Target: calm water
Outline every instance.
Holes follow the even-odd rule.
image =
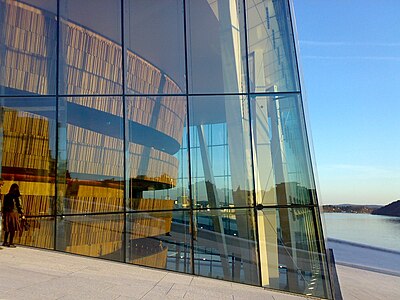
[[[324,217],[326,226],[326,234],[328,238],[334,238],[368,245],[378,247],[400,251],[400,217],[392,217],[363,214],[339,213],[324,213]]]

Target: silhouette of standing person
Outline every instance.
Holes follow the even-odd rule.
[[[0,177],[0,193],[1,191],[1,190],[4,184],[4,181],[2,177]],[[0,251],[1,250],[4,248],[0,247]]]
[[[15,183],[11,185],[9,192],[5,195],[2,208],[3,220],[3,229],[5,233],[4,238],[3,246],[6,246],[14,248],[17,247],[13,243],[14,236],[16,231],[22,231],[21,225],[19,219],[20,214],[24,220],[25,217],[23,213],[20,198],[19,200],[20,195],[19,186]],[[7,241],[9,237],[9,243]]]

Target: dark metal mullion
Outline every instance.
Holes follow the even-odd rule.
[[[277,92],[250,92],[249,94],[253,96],[267,96],[271,97],[272,96],[293,95],[297,95],[301,92],[297,91],[279,91]]]
[[[186,15],[187,17],[186,0],[182,0],[183,4],[183,13],[184,41],[185,71],[186,105],[186,118],[187,128],[186,132],[187,136],[187,148],[188,170],[188,182],[189,188],[190,210],[190,224],[191,232],[190,236],[191,240],[190,255],[190,262],[191,272],[194,276],[195,272],[194,263],[194,237],[195,231],[194,233],[195,228],[194,224],[195,218],[194,219],[193,200],[191,178],[192,177],[191,172],[191,165],[190,142],[190,127],[189,106],[190,102],[189,101],[189,95],[188,88],[189,90],[188,69],[188,57],[187,22]]]
[[[86,216],[105,215],[114,215],[123,214],[123,210],[119,211],[105,212],[86,212],[72,213],[68,213],[58,214],[55,216],[60,217],[67,217],[82,216]],[[45,218],[54,217],[54,214],[50,214],[48,215],[30,215],[26,217],[28,218]]]
[[[260,243],[259,239],[258,222],[257,198],[256,187],[256,175],[254,163],[255,163],[254,157],[253,140],[252,112],[251,105],[251,96],[252,98],[250,87],[250,75],[248,57],[249,59],[248,48],[247,21],[247,13],[246,0],[243,0],[244,29],[245,41],[246,72],[247,72],[246,80],[247,88],[247,100],[249,115],[249,130],[250,142],[251,164],[253,179],[252,177],[253,185],[253,210],[255,226],[255,238],[257,245],[258,271],[258,275],[259,285],[262,286],[261,264]]]
[[[129,176],[127,176],[128,169],[127,164],[127,160],[129,159],[128,152],[129,143],[127,143],[127,139],[129,135],[128,131],[128,126],[126,126],[127,120],[126,104],[125,87],[125,65],[126,61],[125,57],[125,27],[124,21],[125,19],[124,0],[121,0],[121,39],[122,71],[122,99],[123,103],[122,107],[123,111],[123,175],[124,181],[123,204],[123,232],[122,236],[123,256],[123,262],[127,263],[127,200],[129,196],[128,188],[130,190],[129,181]]]
[[[53,94],[39,94],[37,95],[1,95],[1,98],[50,98],[58,96],[59,95]],[[58,40],[58,37],[57,38]],[[57,56],[57,53],[56,54]],[[56,61],[57,63],[57,60]]]
[[[319,207],[316,205],[287,204],[289,205],[271,205],[259,207],[261,209],[298,209],[305,208],[312,209],[316,209]],[[55,215],[58,217],[65,216],[81,216],[104,215],[115,215],[122,214],[125,212],[123,211],[91,212],[67,213],[59,214]],[[126,210],[127,214],[154,213],[171,212],[190,212],[190,209],[180,208],[170,210]],[[199,208],[193,208],[193,212],[224,210],[222,209],[239,210],[250,209],[253,207],[243,206],[238,207],[221,207]],[[30,215],[26,218],[54,217],[54,214],[47,215]]]
[[[175,209],[164,209],[146,210],[127,210],[127,213],[145,213],[162,212],[188,212],[191,210],[187,208],[177,208]]]
[[[59,70],[59,64],[60,42],[60,0],[57,0],[56,31],[56,57],[55,61],[56,65],[56,87],[55,85],[56,93],[55,97],[56,103],[55,126],[56,126],[55,135],[55,168],[54,172],[55,180],[55,190],[53,207],[54,227],[54,232],[53,236],[54,240],[53,245],[54,250],[57,250],[57,210],[58,194],[59,172],[58,168],[59,158]]]

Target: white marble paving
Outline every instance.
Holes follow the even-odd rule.
[[[121,300],[130,299],[229,299],[234,300],[243,299],[291,300],[307,298],[299,296],[265,289],[218,280],[141,267],[120,263],[50,251],[24,247],[20,247],[14,249],[4,248],[0,252],[0,299],[117,299]],[[338,265],[338,274],[344,299],[400,299],[400,277]]]
[[[57,252],[19,246],[15,249],[7,248],[0,249],[0,299],[121,299],[231,299],[268,299],[272,300],[295,299],[304,299],[303,297],[271,291],[260,288],[218,280],[141,267],[120,263]]]

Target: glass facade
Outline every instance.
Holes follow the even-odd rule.
[[[18,1],[0,0],[0,173],[5,183],[2,194],[6,194],[12,183],[19,183],[25,215],[32,226],[16,239],[21,244],[260,286],[324,298],[332,298],[305,121],[292,24],[291,2],[284,0],[33,0]]]

